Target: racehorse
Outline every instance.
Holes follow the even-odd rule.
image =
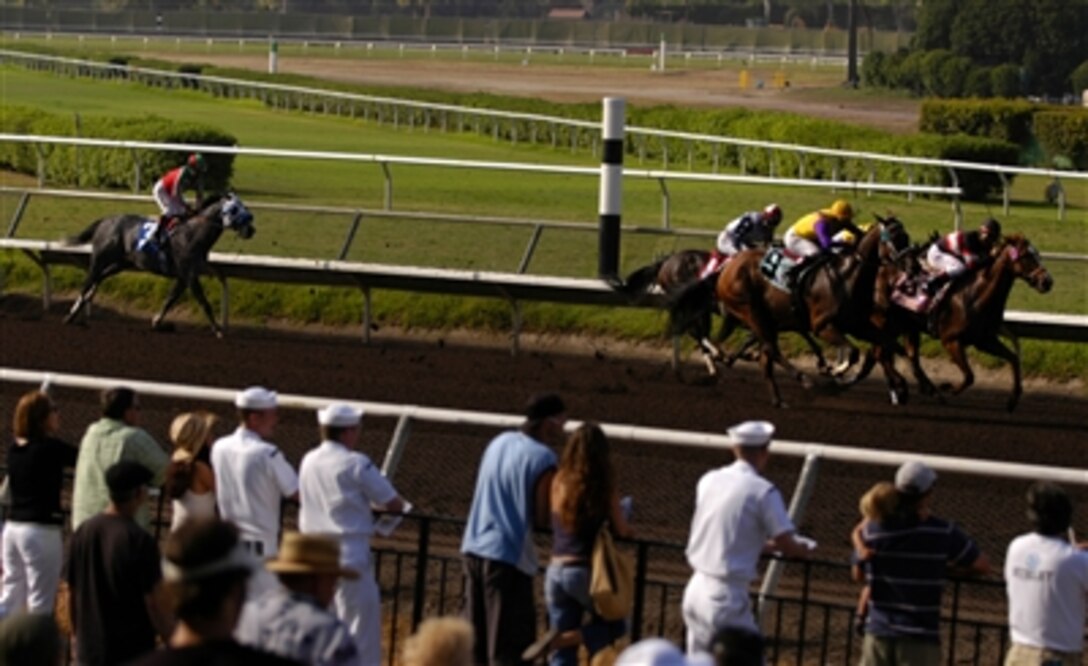
[[[783,331],[811,332],[837,347],[850,350],[850,361],[837,370],[843,373],[857,357],[858,352],[844,335],[849,333],[870,341],[883,341],[886,334],[872,325],[869,319],[874,297],[884,219],[879,225],[874,225],[851,251],[814,261],[800,277],[794,293],[786,292],[766,277],[762,266],[766,253],[759,250],[748,250],[738,254],[725,266],[714,286],[716,298],[724,309],[727,319],[731,316],[749,328],[760,341],[761,349],[760,359],[774,405],[782,406],[782,399],[773,376],[773,364],[777,363],[805,386],[811,386],[810,379],[787,360],[778,346],[778,334]],[[906,383],[890,361],[890,355],[882,354],[880,360],[893,392]],[[690,297],[685,294],[673,302],[681,318]],[[894,349],[894,343],[885,343],[887,348]]]
[[[633,300],[656,285],[665,295],[675,294],[697,281],[710,256],[709,251],[688,249],[676,252],[646,266],[639,268],[627,276],[619,290]],[[722,351],[710,338],[712,325],[711,320],[715,305],[712,298],[707,298],[697,312],[693,312],[682,325],[677,325],[675,319],[670,326],[671,331],[687,333],[696,342],[711,376],[717,375],[716,362],[722,362]],[[725,339],[719,335],[719,340]]]
[[[912,364],[918,365],[918,339],[921,332],[926,331],[939,340],[964,376],[959,385],[943,384],[940,390],[956,395],[973,385],[974,376],[965,352],[970,346],[1009,362],[1013,371],[1013,389],[1006,405],[1008,412],[1014,410],[1022,393],[1021,368],[1018,354],[1004,345],[997,335],[1003,326],[1006,303],[1015,279],[1021,278],[1039,293],[1048,293],[1053,286],[1053,278],[1042,263],[1039,253],[1027,238],[1020,234],[1007,234],[994,251],[994,258],[988,266],[950,285],[947,295],[937,303],[933,312],[920,314],[895,306],[897,313],[908,326],[907,333]]]
[[[175,279],[174,284],[158,314],[152,319],[152,327],[157,330],[165,328],[163,322],[166,314],[188,288],[203,309],[217,337],[222,337],[222,330],[217,322],[199,281],[212,247],[226,228],[234,230],[243,240],[254,236],[253,216],[234,193],[207,197],[198,208],[198,213],[177,225],[168,236],[169,249],[165,262],[153,253],[136,249],[151,220],[141,215],[125,214],[99,219],[77,235],[66,240],[69,245],[92,243],[89,269],[79,296],[64,320],[66,324],[73,322],[84,307],[90,303],[102,281],[125,270],[136,269]]]

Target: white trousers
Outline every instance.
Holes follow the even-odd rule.
[[[935,242],[929,249],[926,256],[927,262],[934,268],[954,278],[966,271],[966,266],[959,258],[941,251]]]
[[[368,557],[368,561],[343,562],[343,566],[356,570],[360,575],[357,580],[340,579],[334,599],[334,607],[336,615],[346,626],[356,642],[362,666],[381,666],[381,610],[379,589]]]
[[[821,252],[821,247],[816,243],[800,236],[791,229],[786,232],[783,240],[784,246],[792,253],[805,257],[812,256]]]
[[[686,628],[686,647],[689,655],[709,651],[715,633],[725,627],[740,628],[756,634],[760,633],[750,607],[748,583],[736,581],[728,581],[696,572],[686,586],[682,603],[682,613]]]
[[[31,613],[52,614],[61,573],[63,553],[61,529],[60,525],[49,525],[9,521],[4,525],[2,552],[3,580],[0,584],[0,616],[5,616],[25,610]]]
[[[172,196],[160,180],[156,182],[153,188],[153,197],[160,209],[162,215],[178,216],[183,215],[188,211],[180,197]]]

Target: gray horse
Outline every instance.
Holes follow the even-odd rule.
[[[91,302],[101,282],[111,276],[126,270],[137,269],[174,279],[175,283],[161,309],[151,322],[155,330],[166,330],[163,321],[166,315],[188,287],[203,309],[217,337],[222,337],[222,330],[217,322],[199,281],[200,275],[204,272],[209,252],[226,227],[232,229],[243,239],[251,238],[255,232],[252,215],[241,201],[232,193],[207,197],[195,215],[180,223],[170,232],[164,254],[139,248],[148,232],[149,219],[141,215],[126,214],[99,219],[79,234],[66,240],[69,245],[91,243],[92,249],[89,269],[79,297],[64,320],[66,324],[74,321],[84,307]]]

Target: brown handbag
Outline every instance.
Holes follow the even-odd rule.
[[[607,521],[598,532],[594,545],[591,562],[590,593],[597,614],[605,620],[619,620],[628,617],[632,611],[634,595],[634,564],[630,555],[616,549]]]

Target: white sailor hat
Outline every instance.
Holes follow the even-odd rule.
[[[347,404],[341,403],[333,403],[324,408],[317,411],[318,421],[320,425],[325,426],[347,428],[355,426],[360,423],[362,415],[362,411]]]
[[[728,432],[734,444],[747,447],[760,447],[769,445],[775,431],[775,427],[772,423],[765,421],[746,421],[729,428]]]
[[[615,666],[713,666],[714,662],[712,657],[705,653],[697,653],[687,656],[669,641],[659,638],[649,638],[641,641],[630,646],[624,650],[615,662]]]
[[[255,410],[269,410],[277,408],[277,393],[260,386],[253,386],[237,393],[235,399],[235,406],[240,409]]]

